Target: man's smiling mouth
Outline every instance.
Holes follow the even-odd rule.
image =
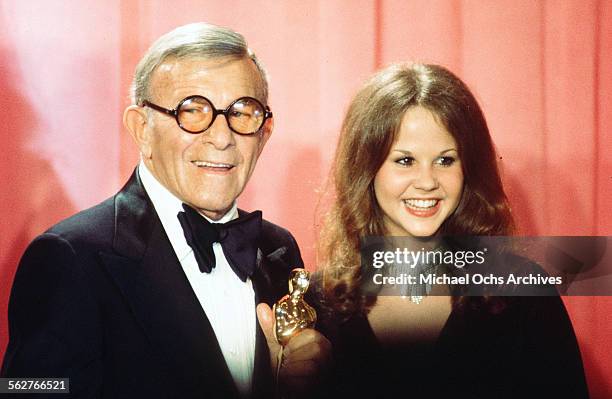
[[[216,171],[228,171],[235,167],[234,166],[234,165],[227,163],[221,163],[206,161],[191,161],[194,165],[200,168],[203,168]]]

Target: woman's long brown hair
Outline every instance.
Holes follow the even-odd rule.
[[[332,193],[332,203],[325,217],[319,240],[319,264],[323,266],[324,306],[337,315],[348,316],[368,308],[375,299],[364,297],[360,291],[360,239],[366,236],[385,234],[382,211],[377,203],[373,187],[374,178],[389,153],[406,110],[417,105],[429,109],[456,140],[463,169],[464,185],[462,197],[456,210],[442,225],[439,233],[443,235],[510,235],[514,230],[514,223],[500,177],[495,149],[483,114],[474,96],[461,80],[442,66],[422,64],[396,64],[378,72],[362,87],[351,103],[343,123],[330,176],[330,189]]]

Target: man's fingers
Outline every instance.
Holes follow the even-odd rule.
[[[323,335],[316,331],[311,329],[307,329],[295,335],[288,343],[284,349],[285,357],[282,370],[283,378],[301,376],[306,377],[310,376],[316,380],[322,374],[330,367],[332,360],[332,352],[331,343]]]
[[[256,308],[256,312],[259,324],[265,336],[268,345],[272,370],[276,370],[277,369],[281,347],[276,338],[274,332],[274,317],[272,309],[266,303],[259,303]]]
[[[292,362],[284,366],[281,370],[281,379],[284,386],[289,388],[290,392],[298,397],[302,397],[303,393],[311,392],[324,378],[321,367],[317,362],[311,360],[309,361]]]
[[[261,303],[257,305],[256,311],[258,320],[270,348],[270,349],[275,348],[278,344],[276,339],[274,335],[274,317],[271,309],[266,303]]]
[[[312,390],[324,377],[331,362],[331,343],[320,333],[312,329],[306,329],[291,337],[283,350],[283,359],[279,377],[287,391],[300,396]]]
[[[316,375],[321,372],[321,365],[316,361],[312,359],[306,360],[292,360],[287,362],[283,362],[283,366],[281,370],[281,374],[283,377],[307,377]]]
[[[296,359],[319,358],[331,353],[331,343],[320,333],[312,329],[306,329],[297,334],[290,339],[285,348],[285,353],[291,353],[291,356]]]
[[[286,347],[291,349],[292,351],[297,350],[301,347],[311,344],[313,342],[317,342],[322,340],[322,335],[313,329],[309,328],[298,332],[290,338],[287,343]]]

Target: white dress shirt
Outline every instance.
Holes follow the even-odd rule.
[[[256,331],[256,320],[254,291],[250,277],[243,283],[230,267],[219,243],[213,243],[213,249],[217,263],[210,273],[201,273],[191,247],[187,243],[177,214],[183,211],[182,202],[157,181],[142,161],[138,169],[139,175],[145,189],[153,204],[176,255],[215,333],[222,352],[229,369],[239,391],[244,397],[251,393],[255,353]],[[235,202],[233,206],[219,221],[208,220],[213,223],[223,223],[238,218],[237,206]]]

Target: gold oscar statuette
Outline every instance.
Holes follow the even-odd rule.
[[[310,275],[308,271],[300,268],[296,268],[290,273],[289,284],[289,294],[280,299],[273,307],[273,312],[275,319],[274,332],[277,340],[282,346],[286,345],[290,338],[297,333],[307,328],[314,328],[317,318],[316,312],[304,299],[304,295],[309,287],[310,279]]]
[[[272,310],[275,318],[274,327],[274,333],[277,340],[281,346],[277,357],[276,378],[277,384],[283,358],[283,348],[289,341],[292,336],[305,329],[310,328],[314,328],[317,318],[316,312],[304,299],[304,295],[309,287],[310,279],[310,273],[306,270],[301,268],[297,268],[292,270],[289,277],[289,294],[285,296],[275,303]]]

